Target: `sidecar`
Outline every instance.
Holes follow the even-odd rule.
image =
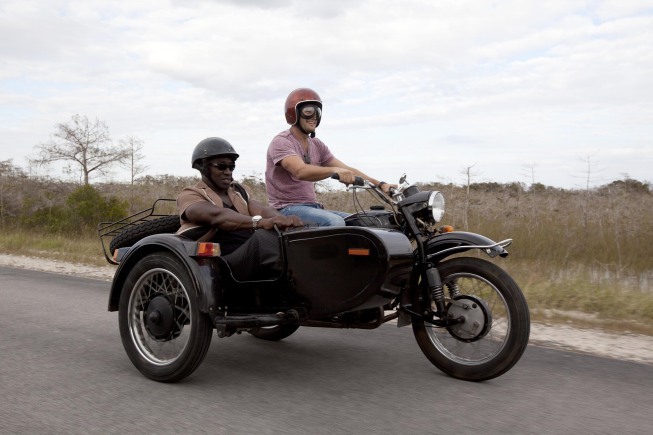
[[[108,311],[119,311],[119,323],[123,344],[134,365],[148,378],[165,382],[176,381],[191,374],[204,358],[210,344],[213,328],[221,338],[245,331],[259,338],[273,340],[285,338],[302,326],[374,328],[397,316],[385,316],[384,307],[392,303],[409,283],[413,267],[413,250],[410,242],[404,234],[394,230],[360,227],[314,228],[278,233],[278,239],[284,267],[277,276],[251,281],[236,278],[220,253],[219,244],[201,243],[171,233],[149,235],[128,246],[116,248],[109,261],[118,264],[109,295]],[[150,221],[138,223],[152,226]]]
[[[194,277],[203,312],[216,312],[228,306],[237,307],[238,311],[258,309],[262,312],[270,311],[268,305],[274,304],[274,309],[279,308],[279,304],[285,304],[306,313],[306,317],[320,317],[384,306],[398,296],[409,280],[412,269],[413,251],[410,242],[402,233],[383,229],[356,227],[328,228],[323,227],[279,234],[279,241],[284,261],[284,269],[278,277],[262,280],[243,281],[234,277],[219,254],[219,246],[205,247],[214,244],[200,243],[172,234],[159,234],[146,237],[127,248],[121,248],[116,258],[119,266],[114,277],[110,294],[109,311],[117,311],[127,276],[137,263],[152,253],[169,253]]]

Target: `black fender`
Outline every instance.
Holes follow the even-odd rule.
[[[424,245],[427,262],[437,264],[449,256],[473,249],[479,249],[488,255],[493,258],[497,256],[505,257],[509,254],[504,248],[512,243],[512,239],[507,239],[500,242],[496,242],[482,235],[475,233],[459,231],[444,233],[437,234],[425,241]],[[419,315],[424,313],[430,303],[430,299],[427,294],[420,292],[418,289],[422,288],[425,292],[429,290],[421,286],[420,282],[421,274],[413,274],[410,287],[413,291],[405,292],[402,296],[401,304],[409,308],[413,315]],[[400,316],[399,326],[404,326],[410,323],[410,315],[408,311],[404,311]]]
[[[482,235],[469,232],[456,231],[439,234],[431,238],[425,243],[426,259],[430,262],[436,263],[451,255],[463,252],[472,249],[479,249],[488,255],[493,258],[497,256],[505,257],[509,254],[504,248],[512,243],[512,239],[507,239],[500,242],[496,242]]]
[[[171,253],[175,256],[188,272],[198,293],[200,311],[208,313],[215,313],[218,305],[217,287],[219,283],[220,266],[217,258],[207,257],[195,257],[197,242],[189,240],[173,234],[156,234],[144,238],[135,243],[121,259],[113,279],[109,296],[108,311],[118,311],[121,293],[128,273],[137,262],[149,254],[163,251]]]

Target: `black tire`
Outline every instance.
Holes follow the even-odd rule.
[[[164,252],[156,252],[146,256],[136,263],[126,278],[120,298],[119,313],[119,325],[122,342],[128,356],[137,369],[144,375],[153,380],[163,382],[173,382],[178,381],[192,374],[203,360],[209,348],[212,336],[213,325],[209,316],[199,311],[197,291],[187,271],[172,254]]]
[[[168,233],[175,233],[180,227],[180,218],[176,215],[171,215],[154,219],[132,226],[128,227],[112,239],[109,245],[109,252],[112,253],[119,248],[131,246],[139,240],[150,235]]]
[[[508,274],[496,265],[482,259],[460,257],[441,263],[438,268],[446,293],[448,289],[447,284],[457,284],[462,298],[456,301],[461,304],[452,309],[457,311],[456,317],[468,309],[476,322],[482,326],[476,336],[465,336],[464,326],[460,326],[462,334],[457,333],[455,326],[449,329],[435,327],[428,323],[414,319],[412,326],[418,345],[426,356],[434,365],[445,373],[455,378],[471,381],[482,381],[494,378],[505,373],[517,363],[527,346],[530,332],[530,316],[526,301],[520,288]],[[482,320],[485,315],[485,325]]]
[[[266,327],[258,328],[250,330],[250,334],[257,338],[269,341],[278,341],[287,338],[299,329],[299,325],[276,325],[278,326]]]

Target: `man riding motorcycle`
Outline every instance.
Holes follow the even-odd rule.
[[[345,226],[344,218],[349,213],[327,210],[317,201],[314,183],[337,174],[340,181],[346,184],[352,184],[357,176],[380,186],[386,193],[391,186],[368,176],[359,170],[347,165],[335,157],[323,142],[315,136],[315,130],[320,125],[322,110],[322,102],[319,95],[313,89],[299,88],[289,94],[285,103],[285,116],[287,123],[291,125],[290,129],[279,133],[271,142],[267,151],[266,174],[266,189],[271,205],[285,215],[295,214],[308,224],[323,226]]]

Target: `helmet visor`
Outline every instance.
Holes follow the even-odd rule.
[[[299,114],[301,118],[306,119],[310,119],[314,117],[315,116],[317,116],[317,120],[321,118],[321,108],[316,105],[310,104],[306,105],[303,105],[299,110]]]

